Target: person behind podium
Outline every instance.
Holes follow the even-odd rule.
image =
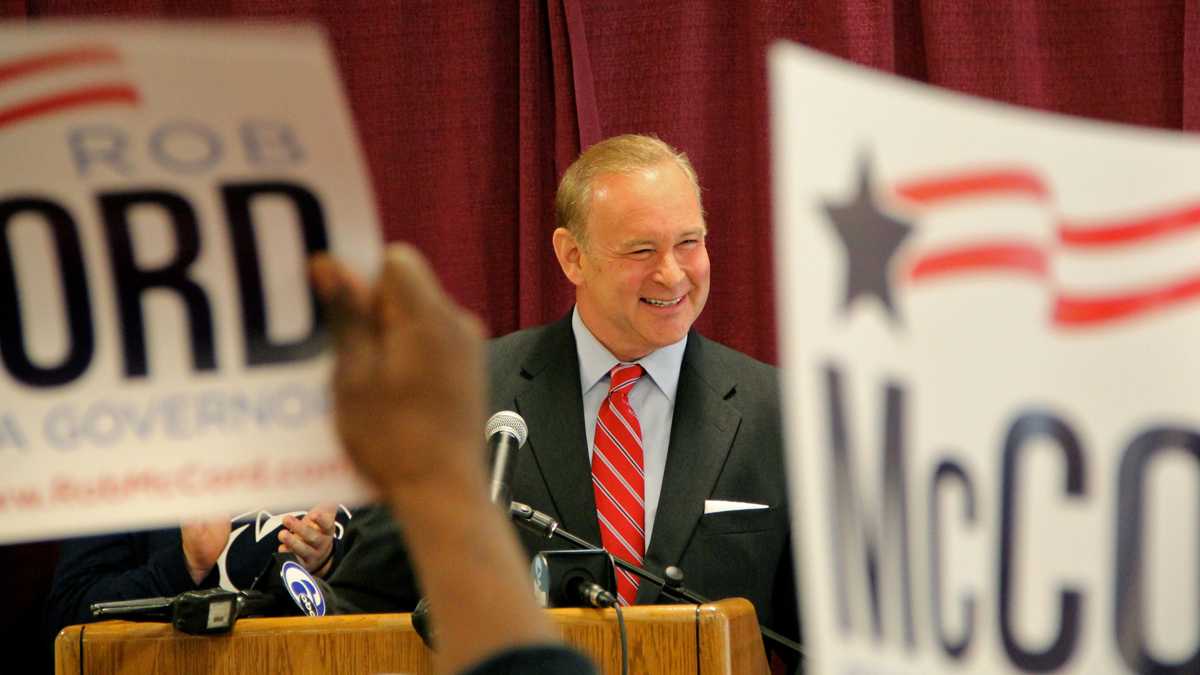
[[[627,135],[606,139],[587,149],[564,173],[557,192],[553,247],[562,272],[575,289],[575,308],[559,321],[492,340],[490,347],[491,410],[514,409],[524,417],[530,433],[513,487],[513,498],[551,515],[568,530],[660,575],[671,564],[682,568],[686,587],[710,598],[745,597],[755,605],[760,623],[795,639],[798,633],[776,369],[699,335],[692,326],[704,308],[710,290],[710,262],[706,246],[707,225],[696,172],[685,155],[653,136]],[[661,589],[620,571],[617,590],[623,603],[659,602]],[[545,540],[528,533],[523,541],[530,552],[546,547]]]
[[[565,529],[661,576],[668,565],[682,567],[686,587],[710,598],[745,597],[755,605],[760,623],[794,639],[799,633],[793,575],[776,369],[699,335],[692,326],[706,304],[710,283],[706,222],[696,173],[686,156],[653,136],[629,135],[606,139],[588,149],[563,173],[556,199],[557,225],[552,237],[556,257],[567,280],[575,286],[576,307],[560,321],[489,341],[490,410],[514,409],[524,417],[530,432],[513,483],[513,498],[555,517]],[[411,568],[394,531],[375,525],[363,528],[329,585],[351,599],[344,610],[367,612],[408,611],[394,598],[410,599]],[[660,602],[660,589],[620,573],[617,590],[624,604]],[[520,533],[529,555],[555,545],[538,535]],[[784,666],[797,662],[794,653],[778,652]]]
[[[439,672],[478,675],[588,675],[596,671],[584,657],[561,646],[550,623],[535,603],[527,566],[504,510],[490,502],[480,439],[484,418],[482,330],[477,320],[456,307],[440,287],[424,259],[408,245],[394,245],[388,248],[379,282],[370,289],[328,256],[315,259],[311,267],[314,286],[327,302],[336,345],[336,365],[332,384],[336,425],[345,450],[391,511],[405,536],[413,566],[436,613],[438,644],[434,662]]]
[[[329,575],[342,553],[334,535],[340,507],[327,504],[315,506],[302,514],[289,514],[261,521],[254,517],[234,530],[228,517],[186,523],[176,528],[99,535],[66,540],[60,543],[60,557],[46,605],[45,628],[51,639],[65,626],[93,621],[89,606],[98,602],[172,596],[195,589],[222,587],[229,590],[246,589],[266,567],[275,551],[292,552],[303,566],[319,578]]]

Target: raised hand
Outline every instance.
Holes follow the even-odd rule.
[[[479,321],[454,304],[441,288],[427,262],[410,245],[392,244],[387,250],[380,278],[374,289],[369,289],[343,266],[327,257],[317,257],[311,266],[314,284],[327,303],[338,348],[333,383],[337,427],[345,448],[364,476],[386,494],[462,475],[482,474],[484,445],[480,437],[483,426],[483,333]],[[447,452],[447,448],[469,448],[469,452]]]

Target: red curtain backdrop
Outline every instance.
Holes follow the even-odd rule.
[[[583,145],[616,133],[652,131],[690,154],[704,184],[714,288],[698,327],[706,334],[769,362],[776,359],[764,49],[774,39],[790,39],[871,66],[942,86],[1026,106],[1108,120],[1178,129],[1200,127],[1200,0],[1062,0],[1040,4],[1021,0],[878,0],[731,2],[720,0],[503,0],[403,2],[284,0],[2,0],[6,17],[286,18],[321,22],[331,35],[369,162],[387,239],[411,241],[426,252],[458,301],[481,315],[494,335],[552,320],[570,308],[572,294],[555,263],[550,246],[553,189],[561,172]]]
[[[850,0],[730,2],[723,0],[438,0],[401,2],[292,0],[0,0],[0,11],[8,19],[65,17],[278,18],[320,21],[331,36],[367,156],[387,239],[412,241],[426,253],[459,302],[481,315],[494,335],[552,320],[567,311],[573,297],[551,254],[552,198],[557,177],[581,148],[599,138],[626,132],[653,132],[689,153],[701,176],[710,231],[713,284],[709,305],[697,325],[703,333],[770,362],[776,358],[765,50],[770,41],[788,39],[906,77],[1002,101],[1075,115],[1173,129],[1200,128],[1200,0]],[[0,548],[0,566],[10,573],[33,565],[27,584],[10,578],[9,587],[30,594],[6,615],[20,623],[0,630],[11,639],[28,630],[49,573],[38,547]]]

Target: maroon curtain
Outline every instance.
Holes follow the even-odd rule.
[[[1065,0],[1039,4],[1016,0],[832,0],[734,3],[717,0],[578,0],[379,2],[338,2],[275,0],[2,0],[6,17],[108,16],[282,18],[318,21],[329,29],[372,173],[387,238],[410,240],[428,254],[456,299],[479,314],[495,335],[557,318],[571,305],[572,293],[556,265],[549,242],[553,226],[552,197],[557,177],[582,147],[602,137],[625,132],[653,132],[688,152],[701,174],[709,226],[714,288],[699,327],[704,333],[770,362],[776,358],[770,231],[769,156],[764,50],[775,39],[791,39],[867,65],[961,91],[1042,109],[1109,120],[1179,129],[1200,127],[1200,0]]]
[[[387,238],[410,240],[427,253],[456,299],[482,316],[494,335],[555,319],[571,305],[572,292],[557,268],[549,242],[553,226],[552,197],[557,177],[582,147],[605,135],[651,131],[690,154],[701,176],[710,229],[713,284],[709,305],[698,324],[703,333],[770,362],[776,359],[764,50],[773,39],[789,39],[903,76],[1007,102],[1075,115],[1175,129],[1200,129],[1200,0],[1064,0],[1037,4],[1021,0],[780,0],[739,3],[722,0],[504,0],[400,2],[292,0],[0,0],[5,18],[84,16],[284,18],[320,21],[330,32],[368,159]],[[31,555],[0,549],[0,565],[10,573]],[[48,571],[33,570],[33,588],[43,588]],[[20,607],[7,616],[23,619]]]

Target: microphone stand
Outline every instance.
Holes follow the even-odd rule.
[[[592,549],[601,548],[561,528],[558,522],[543,512],[538,511],[523,503],[512,501],[510,508],[510,516],[514,522],[537,534],[543,535],[548,539],[559,537],[582,549]],[[662,588],[664,594],[676,601],[686,604],[707,604],[711,601],[698,594],[683,587],[683,572],[677,566],[669,566],[665,569],[666,579],[660,577],[613,554],[614,563],[622,569]],[[763,636],[794,651],[804,658],[805,654],[801,645],[760,624],[760,631]]]

